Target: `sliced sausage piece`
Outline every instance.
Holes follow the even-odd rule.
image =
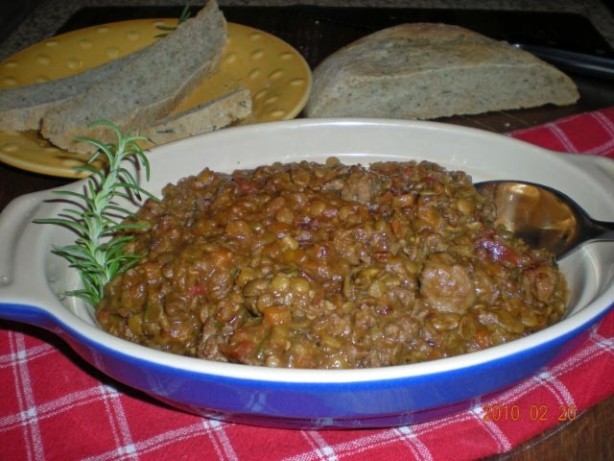
[[[443,253],[437,253],[428,257],[420,276],[420,293],[431,306],[438,311],[461,313],[467,310],[476,300],[474,282],[468,268],[456,263],[450,255]]]

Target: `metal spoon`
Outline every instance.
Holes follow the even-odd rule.
[[[482,194],[493,198],[497,207],[496,223],[502,225],[526,242],[530,247],[548,249],[556,255],[558,259],[579,245],[589,240],[601,240],[614,241],[614,223],[594,220],[571,198],[558,190],[538,184],[514,181],[488,181],[475,184],[476,189]]]

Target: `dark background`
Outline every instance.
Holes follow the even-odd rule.
[[[13,30],[20,24],[35,7],[39,4],[48,0],[0,0],[0,47],[3,40],[10,35]],[[602,0],[603,3],[614,13],[614,0]],[[198,0],[191,3],[198,4],[202,4],[205,0]],[[579,47],[577,45],[571,47],[572,50]],[[447,21],[444,16],[440,21]],[[486,34],[489,31],[483,31],[477,30]],[[291,5],[293,3],[289,0],[287,4]],[[462,10],[457,10],[457,12],[462,14]],[[439,20],[435,14],[434,20]],[[568,36],[575,36],[578,34],[575,33]],[[464,24],[469,27],[472,24]],[[437,11],[444,12],[442,9]],[[425,18],[424,20],[429,20],[429,18]],[[416,9],[412,11],[420,11]],[[575,29],[567,29],[567,31]],[[596,50],[598,54],[600,50]],[[275,32],[267,29],[270,32]]]
[[[26,17],[37,5],[46,1],[47,0],[0,0],[0,43],[11,34],[11,33]]]

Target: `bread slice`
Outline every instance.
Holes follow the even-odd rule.
[[[98,66],[64,78],[0,91],[0,130],[15,131],[39,130],[43,116],[46,112],[54,110],[71,98],[86,91],[90,87],[108,79],[113,75],[118,72],[125,66],[129,66],[132,61],[138,59],[143,50],[139,50],[128,55]]]
[[[241,87],[220,97],[196,107],[188,111],[161,119],[153,125],[144,129],[140,133],[156,144],[162,144],[191,136],[215,131],[223,127],[228,126],[246,119],[252,114],[252,103],[250,91]]]
[[[571,104],[578,100],[579,94],[575,84],[568,76],[530,54],[506,43],[497,41],[458,26],[429,23],[402,24],[379,31],[346,46],[325,59],[314,71],[312,93],[304,111],[308,117],[334,117],[351,116],[414,119],[430,119],[448,116],[533,107],[549,104],[564,105]]]
[[[89,88],[84,92],[68,100],[57,109],[46,112],[42,119],[41,134],[53,144],[63,149],[78,152],[90,152],[90,144],[75,142],[75,136],[92,136],[104,142],[113,142],[113,134],[103,128],[87,128],[92,122],[103,119],[110,120],[123,129],[137,132],[149,126],[170,113],[173,107],[199,83],[217,70],[226,41],[226,22],[215,0],[210,0],[196,16],[183,23],[172,33],[144,49],[137,59],[133,59],[119,71]]]

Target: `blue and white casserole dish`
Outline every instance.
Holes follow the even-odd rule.
[[[42,327],[58,335],[89,363],[114,379],[180,409],[208,417],[252,424],[293,428],[367,428],[393,426],[422,422],[471,407],[472,403],[511,386],[563,357],[586,338],[588,331],[606,315],[614,303],[614,244],[606,242],[588,244],[560,262],[570,286],[570,308],[562,321],[519,340],[477,352],[421,363],[381,368],[345,370],[280,369],[217,362],[174,355],[140,346],[109,335],[97,326],[91,307],[73,298],[64,298],[60,294],[77,286],[79,276],[51,251],[53,246],[69,244],[75,235],[58,226],[33,224],[32,220],[56,216],[63,208],[51,190],[27,195],[14,200],[0,216],[0,318]],[[614,221],[614,162],[608,159],[555,153],[500,135],[441,123],[361,119],[286,121],[232,128],[155,148],[149,154],[152,171],[151,181],[142,185],[157,196],[165,185],[207,168],[223,172],[271,163],[304,160],[323,161],[334,155],[345,163],[368,163],[374,161],[430,160],[452,170],[464,170],[476,181],[495,179],[517,179],[542,183],[557,188],[576,199],[596,219]],[[61,189],[79,190],[84,182],[78,181]]]

